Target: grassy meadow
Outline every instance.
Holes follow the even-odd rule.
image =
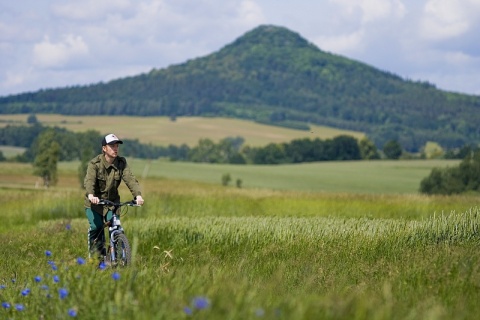
[[[419,183],[433,168],[458,165],[458,161],[431,160],[334,162],[273,166],[210,165],[152,160],[128,159],[141,184],[146,202],[142,208],[130,208],[121,218],[133,250],[133,263],[128,268],[99,270],[97,262],[87,257],[87,222],[83,207],[83,194],[77,175],[78,162],[59,163],[59,180],[55,187],[44,189],[29,164],[0,162],[0,253],[0,319],[336,319],[473,319],[480,313],[480,255],[478,248],[480,213],[476,194],[456,196],[427,196],[418,194]],[[243,136],[250,146],[307,137],[329,138],[341,133],[337,130],[313,126],[311,132],[276,128],[234,120],[180,118],[174,123],[165,118],[97,117],[71,117],[51,115],[36,115],[43,124],[62,126],[74,131],[102,128],[102,133],[114,132],[121,137],[159,144],[196,144],[202,136],[217,140],[227,136]],[[25,123],[27,115],[0,115],[0,125]],[[221,186],[221,177],[228,173],[232,179],[228,186]],[[10,155],[21,150],[3,146],[0,150]],[[122,200],[129,200],[128,190],[122,185]]]
[[[150,162],[132,159],[132,166],[144,189],[146,204],[140,208],[130,208],[121,219],[134,251],[133,263],[129,268],[99,270],[96,262],[88,260],[86,244],[87,223],[82,206],[82,193],[76,175],[77,163],[60,163],[58,186],[48,189],[34,187],[35,180],[26,164],[0,163],[0,200],[2,204],[0,231],[0,291],[0,319],[365,319],[472,319],[480,312],[479,299],[480,277],[478,245],[478,228],[480,217],[475,195],[442,197],[417,195],[413,181],[429,170],[427,165],[442,165],[435,162],[385,162],[357,164],[330,163],[302,166],[252,168],[251,177],[235,166],[216,168],[178,163]],[[324,173],[319,181],[305,180],[304,184],[323,185],[323,189],[307,190],[294,181],[299,172]],[[220,176],[227,171],[244,181],[244,187],[220,186]],[[374,187],[385,184],[387,174],[391,174],[388,193]],[[191,179],[195,172],[203,172],[204,178]],[[365,174],[369,177],[362,189],[354,186],[365,180]],[[125,186],[121,189],[124,201],[129,198]],[[261,185],[264,180],[272,180],[273,184]]]

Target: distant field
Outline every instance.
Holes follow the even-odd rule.
[[[245,144],[252,146],[261,146],[271,143],[287,142],[299,138],[316,138],[327,139],[344,134],[360,138],[365,135],[359,132],[335,129],[327,127],[312,125],[310,131],[295,130],[284,128],[259,124],[250,121],[234,119],[218,118],[180,117],[173,123],[168,117],[138,117],[116,116],[73,116],[36,114],[36,118],[44,125],[61,127],[76,132],[82,132],[93,129],[105,134],[112,132],[125,139],[137,139],[143,143],[151,143],[155,145],[177,145],[186,144],[191,146],[196,145],[201,138],[209,138],[218,142],[221,138],[241,136],[245,139]],[[18,115],[0,115],[0,126],[26,124],[28,114]]]
[[[223,174],[230,174],[231,178],[230,186],[236,186],[237,180],[241,180],[241,188],[256,189],[287,190],[313,192],[329,192],[379,194],[414,194],[418,193],[420,182],[424,177],[428,176],[432,168],[459,165],[457,160],[423,160],[334,162],[325,162],[305,164],[272,166],[248,165],[219,165],[192,163],[140,160],[142,159],[129,159],[130,165],[139,180],[152,179],[159,180],[159,184],[163,183],[160,179],[181,180],[220,185]],[[32,187],[38,182],[38,178],[32,175],[32,168],[31,164],[9,163],[0,163],[1,186]],[[61,162],[59,166],[59,187],[79,187],[79,181],[77,177],[78,162]]]
[[[4,146],[0,146],[0,150],[7,159],[11,157],[15,156],[24,152],[25,150],[25,148],[20,147]]]
[[[232,180],[230,184],[235,186],[237,178],[241,180],[243,187],[279,190],[289,190],[319,192],[374,193],[378,194],[385,193],[417,193],[422,179],[430,174],[432,168],[437,167],[456,166],[459,162],[455,160],[428,160],[380,161],[322,162],[303,164],[270,166],[254,165],[219,165],[190,163],[154,161],[147,161],[135,159],[131,163],[133,169],[139,178],[143,176],[150,177],[162,177],[172,179],[178,179],[220,184],[222,174],[230,174]]]

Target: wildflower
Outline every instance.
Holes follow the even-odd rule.
[[[25,310],[25,306],[22,304],[16,304],[15,307],[16,310],[19,311],[23,311]]]
[[[5,289],[7,287],[4,285],[0,285],[0,289]]]
[[[48,258],[49,257],[52,255],[51,251],[47,250],[46,249],[45,254]]]
[[[39,282],[43,279],[39,276],[36,276],[34,279],[34,281],[38,283]]]
[[[201,297],[195,297],[193,300],[193,305],[195,308],[200,310],[203,309],[207,308],[209,305],[209,301],[207,298]]]
[[[53,281],[56,283],[57,283],[61,280],[60,279],[58,275],[54,275],[53,277]]]
[[[66,225],[66,230],[71,230],[71,226],[68,222]]]
[[[20,293],[24,296],[27,296],[30,292],[30,290],[31,289],[27,288],[25,289]]]
[[[10,308],[11,307],[10,303],[6,302],[2,302],[2,307],[6,309]]]
[[[80,265],[84,265],[85,264],[85,260],[83,258],[79,257],[78,259],[77,257],[77,264]]]
[[[264,309],[260,308],[259,308],[255,311],[255,315],[258,317],[262,317],[266,314],[265,313]]]
[[[60,288],[58,292],[59,292],[59,296],[61,300],[62,298],[62,300],[66,298],[68,295],[68,290],[64,288]]]
[[[56,271],[58,269],[54,261],[48,261],[48,264],[51,266],[52,270]]]
[[[103,270],[108,266],[104,263],[106,262],[101,261],[103,262],[100,262],[99,267],[100,270]]]
[[[112,277],[115,281],[120,279],[120,274],[118,272],[114,272],[112,275]]]
[[[184,310],[185,314],[189,316],[193,314],[192,309],[190,307],[186,306],[183,310]]]
[[[42,285],[40,288],[44,290],[48,290],[50,288],[46,285]]]
[[[77,311],[74,309],[72,308],[68,310],[68,315],[71,317],[76,317],[77,315]]]

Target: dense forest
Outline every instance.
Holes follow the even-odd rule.
[[[405,80],[391,73],[379,70],[365,64],[323,51],[296,33],[285,28],[267,25],[255,28],[215,53],[163,69],[154,69],[147,73],[103,83],[73,87],[43,90],[0,98],[0,113],[54,113],[76,115],[135,115],[146,116],[157,115],[173,117],[192,116],[223,116],[239,118],[300,129],[307,129],[310,123],[365,132],[379,148],[388,141],[396,140],[408,151],[417,152],[428,141],[434,141],[449,149],[479,142],[480,134],[480,97],[441,91],[430,83]]]

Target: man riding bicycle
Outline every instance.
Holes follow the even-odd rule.
[[[88,238],[89,257],[96,253],[103,262],[103,257],[106,255],[104,225],[104,218],[106,215],[107,221],[112,218],[112,212],[110,208],[99,204],[101,198],[115,202],[120,202],[120,197],[118,189],[123,179],[132,194],[138,205],[142,205],[144,201],[141,195],[140,185],[128,166],[125,158],[118,156],[119,145],[124,143],[113,134],[107,134],[102,141],[102,153],[93,158],[88,165],[86,175],[84,179],[85,195],[85,209],[87,218],[89,223]]]

